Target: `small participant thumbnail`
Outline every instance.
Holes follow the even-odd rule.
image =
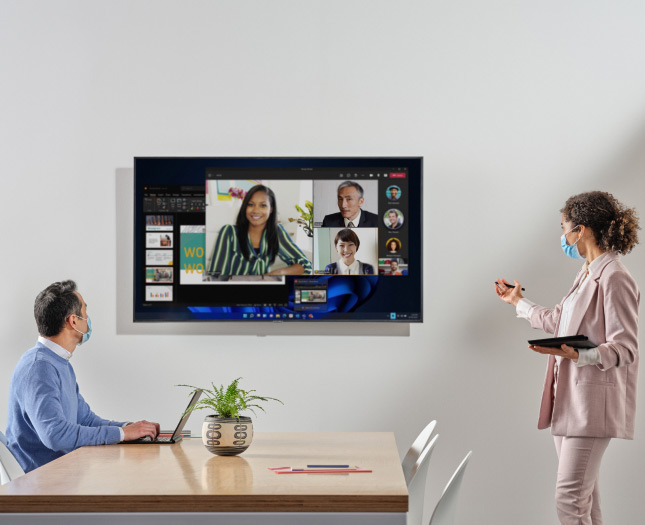
[[[392,255],[400,253],[402,246],[400,239],[393,237],[391,237],[386,240],[385,246],[388,254],[392,254]]]
[[[379,259],[379,276],[403,276],[408,275],[408,265],[404,258],[391,257],[393,258]]]
[[[314,245],[315,249],[314,270],[315,275],[375,275],[378,261],[378,228],[314,228]]]
[[[391,201],[396,201],[401,197],[402,193],[401,189],[399,186],[395,185],[390,185],[386,190],[386,197]]]
[[[393,230],[400,229],[404,222],[404,218],[403,214],[400,210],[395,208],[390,208],[383,216],[383,222],[388,229]]]

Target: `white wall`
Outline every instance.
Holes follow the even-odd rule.
[[[632,1],[529,2],[458,0],[451,2],[403,1],[113,1],[107,2],[2,0],[0,22],[0,101],[0,149],[3,301],[0,310],[3,351],[0,358],[0,426],[6,421],[7,389],[13,365],[37,337],[31,311],[36,293],[55,280],[75,278],[87,302],[95,331],[91,342],[73,356],[82,392],[99,414],[122,419],[148,418],[173,425],[188,393],[172,385],[225,382],[242,374],[246,385],[286,401],[257,418],[257,431],[394,431],[402,453],[425,422],[436,417],[441,436],[431,462],[428,498],[433,503],[466,451],[474,450],[463,487],[458,523],[539,525],[556,522],[552,499],[556,460],[549,432],[535,429],[545,362],[526,348],[526,339],[537,335],[493,294],[494,278],[520,279],[531,299],[552,306],[569,287],[579,265],[565,258],[559,247],[561,206],[570,194],[593,189],[607,190],[644,213],[645,129],[644,4]],[[133,156],[423,155],[425,159],[424,284],[425,323],[411,326],[409,337],[340,336],[116,335],[117,299],[117,294],[116,234],[119,215],[130,212],[117,197],[116,169],[131,168]],[[615,440],[608,449],[602,471],[603,504],[606,523],[640,523],[640,502],[645,469],[642,409],[635,442]],[[639,283],[645,288],[644,251],[640,246],[624,260]]]

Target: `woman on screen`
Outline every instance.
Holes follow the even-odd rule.
[[[334,241],[335,246],[340,258],[338,262],[329,264],[325,268],[325,274],[356,275],[374,275],[374,268],[369,263],[364,263],[355,258],[355,256],[360,246],[360,240],[357,234],[350,228],[339,230]]]
[[[401,248],[401,244],[399,240],[395,238],[392,238],[388,239],[387,244],[388,252],[392,254],[395,254],[399,252]]]
[[[242,203],[235,225],[224,225],[220,231],[212,255],[208,273],[217,276],[246,275],[299,275],[311,273],[312,265],[300,248],[293,242],[285,230],[277,221],[277,210],[275,194],[270,188],[262,185],[256,185],[249,190]],[[270,267],[274,262],[277,255],[288,267],[270,271]]]

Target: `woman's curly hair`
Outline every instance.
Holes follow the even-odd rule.
[[[610,193],[598,191],[592,191],[571,196],[560,211],[564,216],[565,220],[576,225],[583,225],[591,229],[598,245],[603,251],[615,251],[622,254],[628,254],[638,242],[639,219],[635,209],[626,207],[622,204]]]

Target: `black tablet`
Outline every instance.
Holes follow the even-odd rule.
[[[575,336],[570,336],[551,338],[528,340],[528,343],[532,345],[547,347],[559,347],[563,344],[579,349],[592,348],[599,346],[583,335],[573,335]]]

